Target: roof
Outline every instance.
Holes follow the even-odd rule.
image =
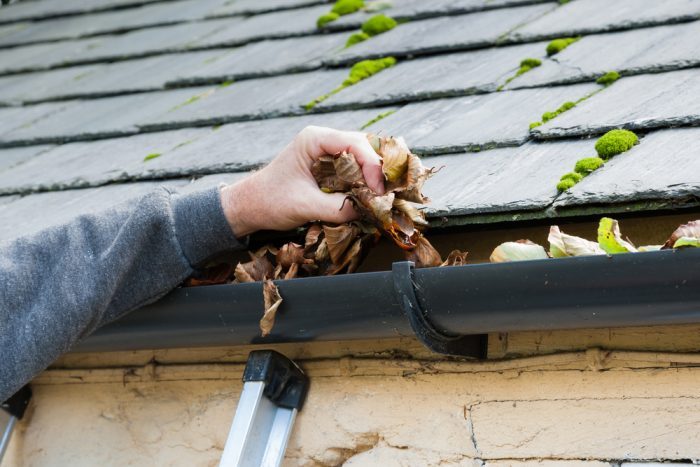
[[[356,130],[383,115],[366,130],[404,136],[415,151],[426,156],[426,165],[445,166],[424,188],[433,201],[429,214],[437,223],[463,224],[620,211],[697,207],[700,201],[700,47],[700,0],[575,0],[567,2],[536,0],[393,0],[393,7],[381,12],[398,20],[397,28],[345,49],[345,41],[372,13],[362,11],[344,16],[319,31],[315,22],[331,5],[317,0],[133,0],[65,1],[31,0],[0,7],[0,239],[9,239],[142,194],[161,183],[189,191],[237,179],[269,160],[302,128],[311,124]],[[613,128],[628,128],[638,133],[642,142],[629,151],[616,157],[564,193],[557,192],[557,182],[580,158],[595,156],[595,138]],[[348,75],[349,66],[363,59],[394,56],[399,63],[335,94],[308,111],[304,104],[338,87]],[[531,130],[529,125],[567,101],[578,102],[574,108]],[[550,39],[581,36],[579,40],[549,58],[545,49]],[[596,84],[595,79],[613,69],[623,77],[609,87]],[[525,58],[541,59],[541,65],[513,78]]]

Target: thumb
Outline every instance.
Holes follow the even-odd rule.
[[[342,223],[357,219],[358,214],[355,210],[351,201],[343,193],[324,193],[319,191],[317,199],[313,200],[317,214],[317,218],[322,221],[336,223]]]

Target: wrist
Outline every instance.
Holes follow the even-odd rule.
[[[242,238],[260,229],[252,223],[255,208],[252,213],[250,209],[253,200],[248,187],[248,178],[231,185],[227,185],[221,189],[221,202],[225,217],[236,238]]]

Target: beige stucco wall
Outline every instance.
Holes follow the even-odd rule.
[[[491,356],[526,355],[477,363],[440,360],[410,340],[280,346],[282,350],[298,359],[313,380],[309,397],[295,427],[285,466],[424,466],[534,466],[595,467],[625,460],[667,460],[700,459],[700,353],[698,326],[655,329],[581,331],[574,333],[524,333],[491,337]],[[215,466],[226,438],[241,387],[239,380],[248,348],[232,348],[69,356],[34,381],[34,403],[12,442],[7,465],[20,466]],[[614,347],[618,350],[603,350],[592,345]]]

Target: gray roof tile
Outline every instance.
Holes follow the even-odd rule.
[[[23,141],[28,142],[69,141],[108,135],[115,136],[134,134],[139,131],[138,124],[158,115],[162,115],[185,103],[194,96],[206,93],[210,88],[187,88],[155,93],[138,94],[83,101],[69,101],[52,104],[43,104],[18,108],[0,109],[0,119],[4,118],[2,113],[15,110],[23,120],[30,121],[31,116],[37,112],[36,108],[48,110],[50,114],[29,124],[25,124],[11,132],[0,136],[0,143]]]
[[[117,8],[121,8],[129,6],[136,6],[161,0],[92,0],[89,2],[82,0],[63,0],[58,2],[46,0],[39,0],[28,2],[20,2],[5,6],[0,11],[0,23],[22,20],[39,19],[101,11]]]
[[[229,86],[215,88],[214,92],[206,94],[196,101],[164,113],[139,121],[142,127],[148,130],[170,128],[194,124],[214,124],[256,118],[267,118],[286,115],[304,113],[303,105],[315,98],[320,94],[337,86],[347,75],[347,70],[332,70],[288,75],[236,82]]]
[[[425,154],[477,150],[497,146],[511,146],[523,144],[529,138],[529,123],[538,119],[543,112],[557,108],[565,101],[574,100],[587,94],[598,87],[594,84],[580,84],[580,85],[510,91],[457,98],[436,100],[406,105],[398,111],[369,127],[369,131],[383,130],[390,134],[403,135],[415,151]]]
[[[634,76],[620,79],[608,88],[570,110],[533,131],[535,137],[548,138],[595,134],[619,127],[641,130],[683,125],[697,125],[700,121],[700,69],[691,69],[680,71]]]
[[[679,205],[690,198],[697,203],[700,192],[700,157],[698,157],[698,143],[700,139],[700,128],[684,128],[654,132],[641,139],[640,144],[628,151],[615,157],[575,186],[557,200],[555,207],[560,208],[590,204],[612,204],[647,200],[660,201],[670,206]]]
[[[399,20],[429,18],[439,16],[457,15],[513,6],[526,5],[541,2],[548,2],[552,0],[432,0],[428,2],[421,0],[400,0],[393,2],[391,7],[380,12]],[[344,29],[351,26],[356,27],[360,25],[369,18],[378,13],[361,11],[356,14],[344,16],[328,25],[329,29]]]
[[[329,3],[325,0],[267,0],[263,2],[259,0],[238,0],[234,1],[225,1],[223,5],[207,13],[207,17],[217,17],[235,15],[260,13],[277,11],[321,4],[322,3]]]
[[[576,161],[593,147],[589,141],[543,143],[530,143],[517,148],[502,148],[483,152],[424,158],[425,166],[444,167],[425,184],[424,192],[432,201],[429,207],[430,216],[460,216],[483,213],[524,211],[529,210],[544,210],[553,202],[557,195],[556,185],[561,175],[571,170]]]
[[[440,97],[464,95],[494,91],[518,70],[520,61],[525,58],[545,58],[545,43],[535,43],[507,47],[491,48],[475,51],[447,54],[424,58],[403,61],[371,78],[360,82],[338,93],[319,105],[320,108],[350,107],[360,105],[375,105],[380,103],[401,102]]]
[[[247,170],[268,161],[277,154],[298,131],[312,124],[355,130],[375,115],[376,110],[359,111],[288,118],[262,120],[226,125],[214,130],[209,128],[177,130],[96,141],[65,144],[25,162],[14,169],[0,171],[0,193],[19,193],[103,185],[107,183],[143,179],[183,177],[199,174]],[[22,155],[15,155],[17,148],[0,149],[0,161],[9,158],[20,159]],[[143,160],[150,154],[160,154],[149,160]],[[35,177],[38,172],[42,174],[40,178]]]
[[[512,29],[536,18],[557,7],[551,3],[509,8],[464,15],[451,16],[406,23],[392,30],[355,45],[329,58],[327,62],[331,64],[346,63],[366,58],[390,55],[402,56],[440,51],[460,50],[494,45]]]
[[[18,165],[24,162],[26,162],[52,148],[54,146],[43,145],[45,146],[35,146],[11,148],[0,150],[0,173]]]
[[[635,28],[645,26],[687,21],[700,18],[700,2],[693,0],[676,0],[668,1],[648,0],[617,0],[613,2],[606,0],[576,0],[565,4],[546,15],[519,28],[511,34],[511,38],[518,40],[525,39],[573,35]]]
[[[203,18],[209,9],[213,9],[223,4],[227,0],[179,0],[181,1],[156,3],[135,8],[122,9],[98,13],[60,18],[31,23],[24,23],[26,26],[13,34],[0,34],[0,46],[4,46],[65,39],[75,39],[100,34],[118,33],[151,26],[171,24],[190,21]],[[4,16],[0,11],[0,19]]]
[[[615,70],[624,75],[654,72],[700,66],[700,49],[695,43],[700,34],[700,21],[690,23],[631,30],[622,32],[586,36],[550,59],[543,61],[543,65],[520,77],[511,83],[510,88],[537,86],[558,83],[572,82],[595,78],[608,71]]]

